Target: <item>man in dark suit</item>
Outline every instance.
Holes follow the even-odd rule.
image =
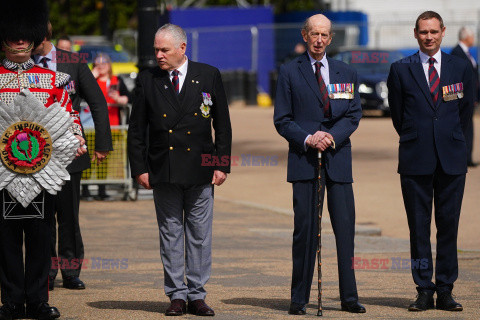
[[[54,290],[54,280],[60,268],[63,280],[63,287],[70,289],[85,289],[85,285],[79,278],[81,268],[84,257],[84,248],[79,225],[80,183],[82,171],[90,167],[90,156],[86,153],[75,160],[67,167],[71,179],[63,187],[56,200],[56,211],[57,215],[52,217],[52,242],[51,246],[52,260],[52,267],[50,273],[49,289]],[[86,58],[75,53],[57,49],[50,41],[52,37],[52,28],[49,22],[49,34],[35,52],[34,60],[37,64],[55,71],[60,71],[70,75],[70,80],[66,87],[75,110],[80,113],[80,104],[83,98],[89,105],[95,125],[95,150],[93,154],[93,161],[99,163],[104,160],[112,149],[112,141],[106,101],[86,62]],[[58,259],[56,249],[56,224],[58,220]]]
[[[468,48],[473,47],[474,43],[474,32],[470,29],[466,27],[462,27],[459,32],[459,43],[452,49],[451,54],[459,57],[468,61],[472,68],[473,79],[474,89],[474,104],[477,105],[480,99],[480,80],[478,70],[478,65],[476,61],[470,53]],[[473,161],[472,155],[473,151],[474,131],[473,116],[469,121],[465,139],[466,137],[467,149],[467,165],[470,167],[476,167],[478,164]]]
[[[322,176],[326,181],[328,207],[336,239],[341,303],[342,310],[358,313],[364,313],[365,309],[358,301],[355,277],[352,262],[354,255],[355,213],[352,183],[351,143],[349,137],[357,129],[362,113],[359,95],[355,89],[358,87],[356,72],[345,63],[325,57],[325,50],[332,40],[331,23],[325,16],[318,14],[307,19],[302,30],[302,36],[307,45],[307,52],[281,67],[277,84],[274,117],[275,128],[289,143],[287,180],[292,183],[293,189],[294,223],[293,248],[293,269],[291,289],[291,303],[289,313],[299,315],[307,313],[305,307],[309,300],[311,284],[314,271],[317,246],[318,222],[318,158],[318,152],[323,152]]]
[[[388,79],[389,101],[393,124],[400,137],[398,174],[400,173],[402,191],[410,232],[412,274],[418,293],[416,301],[408,307],[410,311],[419,311],[434,308],[433,294],[437,292],[436,308],[444,310],[461,311],[463,307],[452,298],[451,292],[458,275],[457,246],[458,225],[467,169],[467,149],[465,141],[466,130],[473,111],[473,89],[471,68],[465,60],[441,52],[440,47],[445,31],[442,19],[436,12],[426,11],[417,18],[414,33],[420,48],[419,52],[392,64]],[[430,238],[432,207],[434,201],[437,246],[436,253],[435,283],[432,282],[433,267]]]
[[[154,46],[158,67],[142,71],[138,76],[128,134],[128,151],[132,172],[138,183],[148,189],[153,189],[158,224],[160,231],[160,251],[164,268],[164,290],[172,302],[166,312],[167,316],[183,315],[186,311],[186,301],[190,313],[202,316],[213,316],[214,312],[204,301],[206,295],[205,286],[211,272],[211,249],[213,206],[213,185],[221,186],[230,170],[231,128],[227,100],[219,71],[214,67],[189,60],[185,54],[187,38],[185,33],[178,25],[166,24],[159,29],[155,35]],[[212,123],[216,140],[212,140]]]

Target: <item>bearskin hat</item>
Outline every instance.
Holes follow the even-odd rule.
[[[48,8],[46,0],[8,0],[0,6],[0,39],[2,42],[7,40],[11,41],[24,40],[29,41],[34,43],[34,47],[38,47],[45,38],[48,31],[47,26],[49,19],[48,12]]]

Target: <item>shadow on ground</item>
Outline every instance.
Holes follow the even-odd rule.
[[[405,298],[391,297],[363,297],[361,298],[360,299],[360,303],[370,305],[382,306],[389,307],[405,309],[413,302],[413,296],[412,299]]]
[[[288,312],[290,304],[290,300],[286,299],[277,299],[271,298],[273,299],[257,298],[234,298],[230,299],[220,300],[226,304],[237,305],[241,305],[259,307]],[[336,308],[332,308],[328,307],[327,308],[323,307],[323,310],[337,310]],[[313,308],[317,308],[317,305],[310,304],[306,307]]]
[[[98,301],[92,302],[87,303],[88,306],[99,309],[108,309],[131,310],[136,310],[150,312],[160,313],[164,313],[170,304],[168,302],[148,301]]]

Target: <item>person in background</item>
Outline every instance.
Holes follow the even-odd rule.
[[[35,51],[34,60],[36,64],[54,71],[59,71],[68,74],[70,78],[66,88],[72,101],[74,110],[79,112],[81,101],[85,100],[91,109],[95,128],[95,146],[87,150],[98,164],[105,160],[112,147],[111,133],[108,118],[108,111],[106,101],[87,64],[82,62],[78,54],[62,50],[55,47],[50,40],[52,39],[52,26],[48,22],[48,32],[44,40]],[[69,268],[61,268],[64,288],[75,290],[85,289],[85,285],[79,277],[84,255],[84,248],[79,221],[80,193],[80,183],[82,171],[91,167],[89,154],[85,153],[84,155],[76,159],[67,167],[70,177],[58,195],[56,203],[56,218],[52,217],[52,245],[51,249],[52,259],[60,259],[63,266],[68,264]],[[53,290],[55,278],[58,272],[58,268],[53,267],[50,272],[49,290]],[[56,226],[58,222],[58,258],[56,249],[57,237]]]
[[[56,47],[59,49],[67,51],[72,52],[72,46],[73,44],[71,40],[67,35],[63,35],[57,39],[57,43]]]
[[[469,48],[473,47],[475,39],[474,33],[471,29],[466,27],[462,27],[459,32],[458,36],[459,42],[456,47],[453,48],[451,52],[452,55],[457,56],[468,61],[472,68],[474,88],[474,101],[476,107],[479,103],[480,97],[480,82],[478,70],[478,65],[476,61],[470,53]],[[475,167],[479,164],[474,162],[472,156],[473,150],[474,134],[474,130],[473,117],[469,119],[469,122],[466,135],[465,135],[467,146],[467,165],[470,167]]]
[[[123,81],[112,73],[112,66],[110,57],[107,54],[99,53],[94,60],[92,72],[107,102],[109,116],[110,126],[119,126],[121,123],[121,106],[126,105],[129,101],[129,92]],[[106,201],[111,199],[106,192],[106,185],[101,183],[98,187],[98,196],[95,197],[95,200]],[[108,168],[108,161],[104,161],[101,165],[97,167],[97,179],[105,179]],[[82,185],[82,197],[86,200],[91,200],[92,198],[87,185]],[[115,133],[117,129],[112,129],[113,139],[113,143],[118,140]],[[82,110],[81,115],[83,118],[86,114],[90,113],[88,107],[86,109]]]

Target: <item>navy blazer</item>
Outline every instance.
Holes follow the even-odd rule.
[[[400,137],[398,173],[408,175],[426,175],[433,174],[439,161],[445,173],[452,175],[463,174],[467,172],[467,151],[465,139],[465,135],[468,124],[473,114],[473,88],[471,68],[465,60],[442,52],[439,95],[436,105],[434,105],[424,71],[420,61],[419,52],[392,64],[387,82],[389,93],[388,98],[394,127]],[[458,83],[463,83],[464,97],[446,102],[443,98],[442,87]]]
[[[210,183],[212,179],[214,170],[230,173],[230,161],[232,133],[227,100],[219,70],[211,66],[189,60],[186,77],[179,96],[175,94],[168,72],[157,67],[145,70],[138,75],[128,133],[128,154],[133,177],[148,172],[150,184],[155,187],[164,182],[189,185]],[[212,106],[208,113],[203,113],[201,107],[204,102],[202,92],[211,94]],[[204,156],[208,156],[208,162],[203,163]],[[214,130],[215,141],[212,137],[212,126]]]
[[[358,90],[357,73],[353,68],[340,61],[328,58],[330,82],[331,84],[354,83],[355,92],[353,99],[330,99],[332,115],[331,119],[325,119],[323,112],[323,107],[318,84],[307,53],[306,53],[281,66],[277,84],[274,115],[274,123],[278,133],[289,142],[287,182],[315,179],[318,174],[318,154],[317,149],[309,148],[305,151],[304,142],[308,134],[313,134],[317,131],[327,131],[333,136],[336,145],[336,149],[328,148],[324,153],[324,163],[329,177],[333,182],[352,183],[352,161],[350,135],[357,129],[362,113]]]

